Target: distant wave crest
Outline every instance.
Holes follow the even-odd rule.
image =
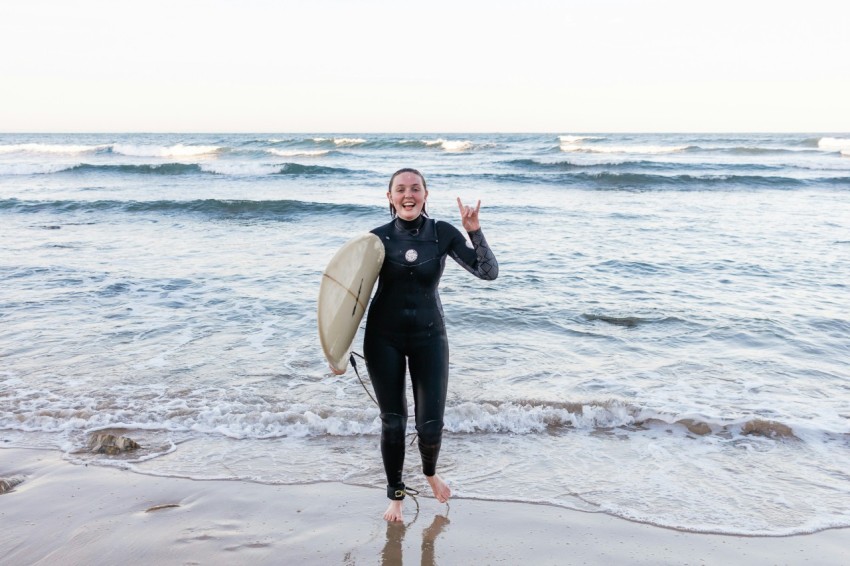
[[[77,154],[103,152],[111,150],[111,144],[93,145],[67,144],[52,144],[26,143],[24,144],[14,144],[0,145],[0,154],[23,153],[64,154]]]
[[[356,205],[307,202],[294,200],[272,200],[268,201],[207,199],[179,201],[174,200],[136,201],[102,200],[92,201],[61,200],[49,201],[22,201],[18,199],[0,200],[0,212],[7,211],[26,213],[48,212],[53,213],[98,212],[110,212],[143,214],[147,213],[176,214],[197,214],[220,218],[243,217],[261,217],[271,219],[286,219],[295,215],[309,214],[346,213],[373,213],[375,208]]]
[[[349,174],[355,172],[348,169],[313,165],[306,165],[294,163],[286,163],[279,167],[277,173],[284,175],[309,175],[313,174],[318,175],[343,174]]]
[[[317,137],[312,139],[312,141],[318,144],[331,144],[338,147],[347,147],[363,145],[367,143],[367,140],[363,138],[346,138],[348,137],[332,138]]]
[[[587,141],[600,140],[605,139],[601,137],[592,136],[570,135],[559,135],[559,142],[562,144],[576,144],[583,141]]]
[[[620,145],[616,146],[594,145],[584,145],[571,143],[567,144],[561,143],[560,150],[566,152],[585,153],[620,154],[660,154],[684,152],[692,148],[693,146],[684,145],[668,146],[644,145]]]
[[[850,139],[846,138],[823,137],[818,142],[818,148],[822,150],[841,152],[844,156],[846,151],[850,151]]]
[[[72,166],[64,170],[67,172],[109,172],[125,174],[180,175],[204,172],[199,164],[184,163],[143,164],[137,165],[124,164],[120,165],[108,164],[100,165],[84,163]]]
[[[325,156],[331,153],[331,150],[281,150],[273,148],[270,148],[265,151],[270,154],[282,157],[316,157]]]
[[[794,178],[778,176],[721,174],[717,175],[692,175],[686,174],[670,175],[647,174],[627,172],[622,173],[612,172],[587,173],[580,172],[571,175],[569,179],[561,179],[573,185],[584,185],[590,188],[607,189],[654,190],[665,189],[692,190],[704,190],[712,188],[721,188],[725,186],[734,186],[786,188],[792,188],[806,185],[806,181]],[[829,184],[834,180],[827,180]],[[825,182],[822,178],[819,182]]]
[[[279,163],[212,161],[200,163],[182,163],[178,162],[168,163],[140,164],[46,163],[0,164],[0,175],[24,175],[60,173],[67,174],[79,174],[98,173],[130,175],[183,175],[196,174],[241,175],[330,175],[339,174],[343,175],[356,173],[350,169],[292,163]]]
[[[466,140],[450,140],[440,138],[433,140],[403,140],[399,142],[400,144],[413,147],[432,148],[442,149],[447,152],[463,152],[471,150],[476,147],[472,141]]]
[[[14,144],[0,145],[0,154],[19,153],[64,154],[78,154],[104,152],[109,152],[121,155],[137,157],[195,157],[205,155],[214,154],[222,150],[221,146],[202,145],[198,146],[179,144],[168,146],[123,144],[102,144],[94,145],[26,143],[24,144]]]
[[[110,149],[113,153],[127,156],[140,157],[196,157],[206,155],[211,155],[219,152],[224,149],[222,146],[208,145],[191,145],[177,144],[169,146],[146,145],[124,144],[113,144]]]

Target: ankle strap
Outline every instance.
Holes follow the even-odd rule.
[[[417,490],[411,488],[407,488],[403,482],[401,484],[394,486],[387,485],[387,497],[391,500],[403,500],[407,494],[413,497],[420,494]]]

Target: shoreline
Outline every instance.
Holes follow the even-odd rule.
[[[380,518],[386,503],[380,490],[337,483],[271,485],[229,480],[196,480],[145,475],[117,468],[71,464],[58,451],[0,447],[0,477],[23,479],[13,490],[0,496],[0,555],[13,564],[48,564],[59,559],[65,564],[229,564],[250,562],[255,565],[298,561],[304,564],[401,564],[403,560],[425,564],[489,564],[493,563],[578,564],[616,563],[643,564],[845,564],[844,550],[850,545],[850,528],[835,528],[808,534],[771,537],[706,534],[670,529],[610,516],[539,504],[454,498],[449,508],[422,494],[417,517],[413,500],[405,503],[405,524],[389,524]]]

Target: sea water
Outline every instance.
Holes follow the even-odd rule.
[[[441,470],[459,497],[546,503],[691,531],[765,535],[806,533],[850,523],[850,134],[563,134],[251,134],[194,135],[110,134],[0,135],[0,446],[58,449],[71,461],[123,467],[146,474],[287,484],[327,481],[374,486],[378,511],[384,482],[379,450],[380,414],[351,369],[343,376],[330,375],[318,342],[315,309],[321,270],[343,242],[389,220],[385,183],[398,167],[418,167],[428,179],[430,216],[460,225],[456,200],[481,205],[481,225],[500,263],[500,278],[483,283],[449,260],[440,286],[452,353]],[[85,454],[90,432],[112,430],[137,440],[143,448],[122,457]],[[409,485],[423,484],[414,446],[405,465]],[[361,352],[362,328],[353,348]]]

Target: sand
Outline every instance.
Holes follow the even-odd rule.
[[[386,504],[383,490],[332,483],[290,486],[273,486],[237,481],[205,481],[147,476],[115,468],[75,465],[64,461],[58,452],[21,449],[0,449],[0,476],[24,479],[13,491],[0,495],[0,565],[58,564],[251,564],[436,564],[440,565],[519,564],[848,564],[846,551],[850,546],[850,528],[789,537],[742,537],[689,533],[631,522],[600,513],[584,513],[546,505],[454,499],[449,509],[431,497],[421,496],[418,516],[411,500],[406,507],[407,525],[387,524],[380,516]]]

